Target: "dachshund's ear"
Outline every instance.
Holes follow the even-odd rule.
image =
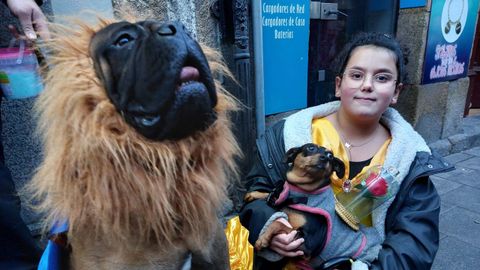
[[[337,175],[340,179],[344,177],[345,173],[345,166],[343,161],[338,158],[334,157],[332,162],[333,167],[333,171],[335,171]]]
[[[283,163],[292,163],[295,159],[295,158],[300,151],[301,151],[301,147],[293,147],[288,150],[284,156],[283,161]]]

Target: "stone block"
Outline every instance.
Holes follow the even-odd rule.
[[[451,136],[448,139],[452,145],[451,153],[457,153],[465,150],[468,149],[469,145],[469,136],[468,136],[464,134],[459,134]]]
[[[443,128],[443,123],[445,120],[445,109],[448,97],[448,82],[444,82],[440,83],[423,85],[419,85],[418,96],[416,111],[416,118],[414,124],[415,129],[421,134],[428,143],[441,139]]]
[[[470,155],[479,156],[480,158],[480,147],[477,146],[477,147],[472,148],[465,151],[465,153],[469,154]]]
[[[457,163],[457,165],[465,168],[469,168],[473,170],[479,170],[480,172],[480,157],[474,156],[473,157],[467,160]],[[474,180],[480,181],[480,177],[475,177],[478,178]]]
[[[461,184],[455,183],[434,175],[435,176],[431,176],[431,179],[435,186],[439,195],[440,195],[444,194],[461,186]]]
[[[433,150],[437,152],[442,156],[446,156],[449,155],[451,150],[452,146],[449,140],[445,139],[441,140],[439,140],[428,145]]]
[[[480,258],[480,249],[478,245],[472,245],[462,241],[454,237],[446,236],[441,233],[440,245],[433,264],[432,270],[470,270],[478,268],[478,258]]]
[[[473,223],[474,219],[480,222],[480,196],[477,195],[480,194],[480,189],[475,187],[467,186],[462,185],[462,186],[456,189],[441,195],[442,201],[446,204],[455,205],[461,208],[455,211],[455,215],[465,215],[467,214],[473,218],[467,223]],[[477,224],[476,227],[478,235],[477,243],[480,243],[480,224]],[[480,181],[480,179],[473,178],[472,181]],[[470,211],[476,213],[474,214],[470,214]],[[462,213],[466,211],[468,213]],[[468,209],[469,211],[464,210]]]
[[[400,9],[398,19],[396,36],[399,41],[406,49],[406,53],[408,57],[408,62],[406,66],[406,71],[408,75],[407,84],[420,84],[421,80],[422,71],[426,41],[429,17],[429,14],[425,8],[414,8],[412,9]]]
[[[469,134],[467,135],[468,137],[469,148],[477,147],[480,146],[480,133],[472,133],[474,134]]]
[[[457,208],[456,206],[448,204],[446,204],[442,202],[441,201],[440,212],[440,216],[444,214]]]
[[[462,123],[463,125],[463,129],[464,133],[469,134],[480,134],[480,115],[477,115],[473,116],[469,116],[464,118]]]
[[[455,164],[459,163],[460,162],[471,158],[473,156],[468,154],[461,152],[463,153],[456,153],[446,156],[445,155],[445,160],[450,163]]]
[[[201,1],[197,0],[196,3],[197,28],[198,34],[198,38],[200,42],[214,48],[218,48],[221,44],[218,44],[219,39],[218,38],[218,34],[212,34],[212,31],[218,29],[218,21],[211,16],[210,15],[210,8],[216,0],[203,0]]]
[[[161,20],[167,19],[167,5],[165,1],[158,1],[146,0],[142,1],[130,0],[111,0],[112,4],[114,8],[115,12],[126,9],[130,10],[136,14],[131,14],[131,12],[128,14],[135,16],[140,18],[138,19],[147,18],[153,18]]]
[[[455,170],[444,173],[434,175],[436,176],[450,181],[453,183],[456,183],[465,185],[473,187],[480,188],[480,180],[477,180],[478,176],[478,171],[470,168],[461,166],[461,163],[458,163]],[[457,187],[459,186],[455,185],[453,185]]]
[[[468,90],[469,84],[469,78],[462,78],[454,81],[451,81],[448,85],[448,96],[446,100],[445,115],[443,126],[442,134],[441,138],[446,138],[455,134],[462,133],[463,129],[462,125],[463,119],[464,107]]]
[[[417,104],[418,100],[419,86],[417,85],[406,85],[401,91],[398,100],[397,104],[392,107],[398,110],[403,117],[410,123],[413,125],[416,119]]]

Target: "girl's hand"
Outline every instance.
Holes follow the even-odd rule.
[[[299,248],[304,241],[304,239],[302,238],[295,239],[297,233],[296,229],[287,234],[285,233],[278,234],[273,237],[270,243],[270,249],[285,257],[295,257],[300,256],[304,254]],[[290,223],[285,219],[282,218],[277,220],[291,228]]]

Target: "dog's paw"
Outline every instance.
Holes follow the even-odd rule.
[[[269,246],[270,242],[271,239],[268,239],[268,237],[264,237],[264,235],[260,236],[255,243],[255,250],[259,251]]]
[[[280,234],[289,234],[293,229],[285,224],[281,221],[280,220],[276,220],[270,224],[263,234],[261,234],[255,243],[255,248],[257,251],[267,247],[269,246],[272,239],[275,235]]]
[[[244,197],[244,201],[246,202],[250,202],[257,199],[265,199],[268,195],[268,193],[256,191],[254,191],[247,193]]]

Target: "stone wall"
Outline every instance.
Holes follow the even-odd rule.
[[[218,35],[218,27],[216,22],[210,14],[210,7],[215,0],[185,0],[181,1],[171,0],[164,1],[152,0],[137,1],[131,0],[112,0],[114,10],[120,10],[126,7],[132,8],[140,17],[165,20],[178,21],[182,22],[191,33],[198,41],[211,47],[219,48]]]
[[[427,39],[428,24],[430,15],[429,4],[425,7],[408,9],[400,9],[399,14],[397,32],[397,39],[407,48],[408,54],[408,63],[406,68],[408,76],[404,89],[401,94],[399,101],[396,107],[402,114],[415,128],[425,139],[429,143],[434,142],[463,132],[461,124],[463,120],[463,111],[465,104],[469,83],[469,78],[464,78],[453,81],[421,85],[421,80],[425,50]]]

